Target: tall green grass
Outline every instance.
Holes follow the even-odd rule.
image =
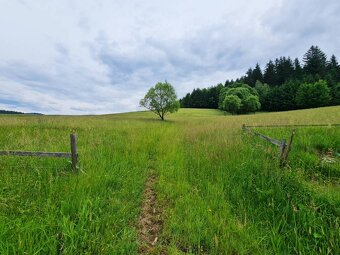
[[[96,116],[0,116],[0,149],[52,151],[69,151],[69,133],[74,132],[78,134],[80,160],[80,173],[73,172],[67,159],[0,157],[0,254],[137,254],[137,224],[145,181],[150,170],[150,162],[159,179],[156,188],[159,202],[164,209],[163,214],[164,226],[158,245],[166,248],[169,254],[191,253],[196,254],[339,254],[340,235],[339,230],[339,196],[338,161],[329,164],[322,161],[322,155],[329,149],[337,153],[339,148],[340,128],[299,128],[295,137],[287,168],[283,170],[278,167],[277,149],[255,137],[246,134],[241,131],[241,124],[299,124],[334,123],[340,119],[339,106],[299,111],[237,116],[226,116],[217,110],[204,110],[182,109],[164,122],[159,121],[149,112]],[[260,131],[276,139],[288,136],[289,128],[263,129]]]

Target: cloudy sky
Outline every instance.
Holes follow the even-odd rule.
[[[340,58],[340,0],[258,0],[254,1],[242,0],[235,1],[227,0],[143,0],[0,0],[0,109],[15,110],[27,112],[40,112],[48,114],[98,114],[142,110],[138,105],[140,99],[150,87],[159,81],[166,80],[175,86],[179,98],[197,87],[203,88],[243,75],[249,67],[253,67],[258,62],[263,68],[267,61],[283,55],[301,58],[311,45],[317,45],[329,56],[333,54]]]

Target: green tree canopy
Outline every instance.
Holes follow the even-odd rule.
[[[256,91],[258,92],[260,104],[262,109],[267,110],[269,108],[268,105],[269,98],[268,97],[270,92],[270,88],[268,84],[263,84],[259,81],[257,81],[255,87]]]
[[[281,85],[282,84],[288,80],[294,77],[294,65],[290,57],[286,58],[287,57],[280,57],[280,58],[275,60],[275,70],[277,79],[277,83]]]
[[[313,75],[313,76],[317,75],[322,78],[324,77],[325,72],[326,68],[327,58],[326,54],[317,46],[311,46],[311,47],[305,54],[303,58],[304,64],[305,62],[304,69],[306,73],[306,74]]]
[[[235,114],[240,110],[241,106],[241,100],[238,96],[234,95],[227,95],[223,101],[222,106],[222,108],[226,111],[231,112],[229,113]]]
[[[270,60],[267,64],[264,73],[264,82],[270,85],[271,86],[278,85],[277,82],[277,76],[275,70],[275,66],[272,60]]]
[[[253,69],[252,77],[255,82],[253,83],[255,84],[250,84],[254,86],[256,83],[256,81],[260,81],[263,82],[263,74],[259,64],[257,63],[254,70]]]
[[[169,113],[172,113],[178,111],[180,105],[177,99],[176,93],[174,87],[170,83],[166,82],[163,83],[159,82],[154,87],[150,88],[144,98],[140,100],[140,105],[152,111],[158,115],[164,121],[164,116]]]
[[[258,93],[256,89],[251,87],[248,85],[243,83],[237,82],[236,82],[226,87],[225,87],[220,90],[219,99],[219,108],[221,109],[222,104],[226,95],[231,95],[231,94],[239,96],[242,100],[251,94],[252,95],[258,96]]]
[[[252,95],[249,96],[243,100],[243,108],[245,112],[255,112],[260,109],[261,105],[259,101],[259,97]]]
[[[331,92],[332,98],[332,103],[335,105],[340,105],[340,83],[338,83],[333,87],[332,88]]]
[[[296,97],[296,102],[299,107],[304,108],[320,107],[328,104],[331,98],[330,95],[330,91],[327,85],[327,82],[322,80],[317,81],[319,82],[311,83],[305,83],[300,86],[297,92]]]
[[[297,80],[302,80],[303,76],[303,70],[301,66],[300,62],[298,58],[295,58],[294,63],[294,79]]]
[[[258,92],[253,88],[246,84],[240,83],[236,83],[228,87],[223,88],[220,93],[219,106],[220,109],[228,111],[234,114],[239,113],[253,112],[259,109],[260,105],[259,101]],[[236,103],[235,97],[230,98],[229,96],[236,96],[240,100],[240,104]],[[257,100],[256,104],[253,100]],[[236,105],[238,107],[236,110]]]

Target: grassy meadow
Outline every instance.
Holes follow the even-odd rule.
[[[95,116],[54,116],[0,115],[0,150],[69,151],[69,133],[77,132],[80,163],[80,172],[73,172],[68,159],[0,156],[0,254],[138,254],[138,222],[143,196],[144,185],[151,170],[159,177],[156,185],[157,199],[162,209],[163,229],[153,253],[158,254],[340,254],[340,160],[340,127],[297,127],[287,167],[281,170],[278,165],[278,149],[270,144],[242,131],[242,124],[251,125],[324,124],[340,122],[340,106],[276,113],[264,113],[233,116],[224,114],[217,110],[195,109],[181,109],[178,113],[170,115],[163,123],[151,112],[142,112]],[[276,139],[288,138],[291,128],[258,128],[257,131]]]

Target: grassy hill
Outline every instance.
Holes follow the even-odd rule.
[[[151,112],[141,112],[96,116],[12,116],[0,115],[0,150],[69,151],[69,133],[78,133],[80,172],[73,172],[67,159],[37,158],[0,156],[0,254],[135,254],[139,253],[164,254],[339,254],[340,234],[339,229],[340,204],[339,171],[340,127],[298,127],[287,167],[283,169],[278,167],[277,148],[242,131],[241,125],[340,123],[340,106],[297,111],[230,116],[216,110],[196,109],[182,109],[177,113],[169,116],[166,122],[159,121]],[[157,208],[160,212],[158,239],[154,247],[143,243],[140,236],[140,216],[143,209],[145,194],[145,184],[152,174],[155,178],[153,190],[156,195]],[[277,139],[287,138],[291,128],[262,128],[257,131]]]

